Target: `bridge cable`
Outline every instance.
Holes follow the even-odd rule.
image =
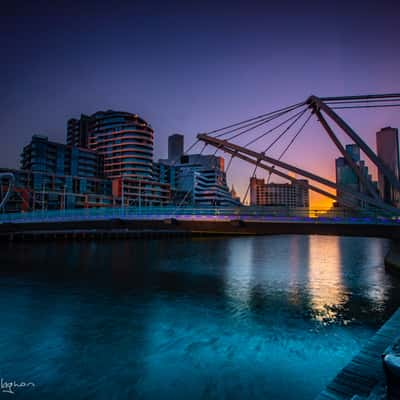
[[[248,194],[250,190],[251,182],[251,180],[255,177],[257,169],[258,169],[258,160],[257,162],[254,169],[245,193],[243,200],[243,203],[244,205],[247,198]],[[251,200],[250,198],[250,202],[251,204]]]
[[[306,120],[304,122],[297,132],[292,138],[288,144],[280,155],[278,159],[278,161],[280,161],[292,145],[296,139],[302,131],[307,124],[311,118],[313,114],[311,112],[310,114]],[[270,171],[267,179],[267,183],[271,182],[270,181],[271,176],[273,172],[271,171]],[[272,168],[273,170],[275,167],[275,165],[273,165]]]
[[[298,112],[285,120],[272,128],[262,133],[262,134],[248,142],[244,147],[247,147],[253,144],[270,133],[274,131],[284,125],[290,121],[294,119],[301,114],[302,114],[308,109],[306,109]],[[233,139],[231,138],[227,139],[229,140]]]
[[[331,109],[354,109],[371,108],[376,108],[395,107],[399,107],[400,105],[400,104],[378,104],[376,105],[367,105],[351,106],[347,106],[331,107]]]
[[[252,130],[282,116],[294,110],[295,108],[292,109],[283,111],[277,114],[272,115],[256,121],[239,126],[234,129],[229,130],[213,137],[218,138],[223,136],[240,130],[249,127],[251,127],[247,130],[241,133],[245,133]],[[300,106],[295,107],[298,108],[302,106]]]
[[[295,120],[291,122],[291,123],[276,139],[264,150],[264,154],[274,146],[296,123],[307,111],[307,109],[305,109]]]
[[[246,147],[250,144],[251,144],[258,140],[262,137],[283,125],[293,119],[295,120],[286,128],[270,146],[268,146],[264,153],[272,147],[276,142],[281,139],[286,132],[307,112],[307,108],[295,114],[286,120],[276,126],[259,137],[253,140],[246,145],[244,146]],[[250,191],[251,179],[255,177],[257,169],[258,169],[258,162],[257,162],[254,169],[248,185],[243,199],[244,204],[246,200],[249,192]],[[232,155],[230,160],[229,163],[229,167],[234,156]],[[311,113],[310,116],[311,118]]]
[[[367,103],[385,103],[393,101],[396,102],[400,101],[400,95],[398,99],[394,98],[386,99],[380,99],[370,100],[372,99],[366,100],[335,100],[325,101],[325,104],[348,104]]]
[[[283,112],[278,115],[264,119],[259,122],[257,120],[257,124],[253,123],[244,125],[235,129],[226,132],[216,136],[214,137],[216,138],[238,131],[249,126],[251,126],[249,128],[242,131],[234,135],[227,139],[225,140],[231,140],[255,129],[272,121],[279,118],[284,115],[288,113],[288,111],[285,111],[286,112]],[[292,110],[289,111],[290,113]]]
[[[200,156],[202,154],[206,147],[207,147],[208,143],[205,143],[199,154]]]
[[[262,114],[258,116],[245,120],[226,126],[222,128],[216,129],[212,131],[209,131],[208,134],[212,134],[223,131],[224,130],[241,125],[245,123],[260,119],[286,110],[290,111],[298,107],[302,106],[306,104],[304,101],[299,103],[279,109],[268,113]]]
[[[226,174],[229,170],[232,163],[233,157],[234,159],[234,154],[231,154],[230,160],[228,162],[227,168],[226,168],[225,172]]]
[[[194,143],[187,148],[183,153],[184,154],[188,153],[191,149],[195,147],[195,144],[196,146],[198,142],[199,144],[200,140],[198,138]]]
[[[239,131],[245,128],[250,127],[239,134],[241,135],[242,134],[250,131],[268,123],[273,120],[278,118],[283,115],[287,113],[287,111],[285,111],[276,116],[266,118],[258,121],[243,125],[234,129],[225,132],[215,136],[215,138],[219,138],[228,134]]]
[[[213,156],[216,156],[217,152],[220,150],[220,147],[217,147],[213,154]]]
[[[261,123],[258,121],[246,125],[224,133],[216,136],[214,137],[219,137],[223,135],[225,135],[252,125],[254,125],[253,127],[246,130],[242,132],[236,136],[237,135],[233,136],[236,137],[260,126],[269,122],[274,119],[279,117],[292,110],[287,111],[283,112],[282,113],[275,117],[263,119]],[[186,150],[184,150],[183,154],[186,154],[196,146],[200,141],[198,138],[197,140],[192,143]]]

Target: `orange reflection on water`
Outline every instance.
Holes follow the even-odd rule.
[[[295,235],[290,242],[289,265],[290,265],[288,273],[289,273],[289,284],[288,299],[291,304],[295,305],[299,305],[301,301],[301,289],[298,284],[299,278],[298,274],[301,269],[302,257],[301,251],[300,251],[302,243],[300,243],[301,237]]]
[[[340,237],[309,236],[309,243],[308,289],[310,298],[310,305],[314,313],[314,318],[319,321],[327,323],[337,320],[339,311],[342,304],[348,300],[348,296],[342,279]]]

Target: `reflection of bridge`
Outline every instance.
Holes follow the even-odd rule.
[[[328,118],[362,150],[372,163],[390,184],[393,189],[400,190],[400,183],[394,172],[387,167],[353,129],[336,113],[333,109],[394,107],[400,106],[400,94],[382,94],[376,95],[319,98],[315,96],[309,97],[306,101],[221,128],[205,134],[199,134],[197,139],[203,142],[231,155],[229,167],[233,158],[237,158],[255,165],[253,177],[257,168],[263,169],[273,174],[330,198],[334,200],[338,200],[337,194],[330,193],[325,187],[346,194],[340,200],[344,206],[355,206],[346,202],[351,197],[385,212],[396,215],[400,214],[400,210],[384,202],[369,177],[365,175],[346,150],[329,123]],[[341,186],[334,182],[316,174],[281,160],[314,114],[329,138],[337,148],[355,174],[364,189],[363,193],[350,189],[347,185]],[[286,137],[297,124],[299,126],[285,148],[277,158],[271,157],[268,153],[282,138]],[[281,131],[268,145],[263,144],[264,138]],[[290,172],[317,183],[311,184],[293,177]],[[246,144],[242,145],[237,142],[238,138],[246,140]],[[257,145],[257,149],[251,149],[253,145]]]

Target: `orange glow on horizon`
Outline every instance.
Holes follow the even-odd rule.
[[[312,191],[310,191],[310,209],[321,209],[326,210],[332,208],[334,200],[319,194]]]

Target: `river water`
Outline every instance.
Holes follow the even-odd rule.
[[[256,237],[158,240],[28,243],[1,243],[0,305],[0,376],[4,382],[33,383],[27,387],[12,387],[18,399],[249,399],[294,400],[313,399],[374,333],[400,304],[400,280],[384,272],[383,259],[390,243],[384,239],[319,236],[268,236]]]

